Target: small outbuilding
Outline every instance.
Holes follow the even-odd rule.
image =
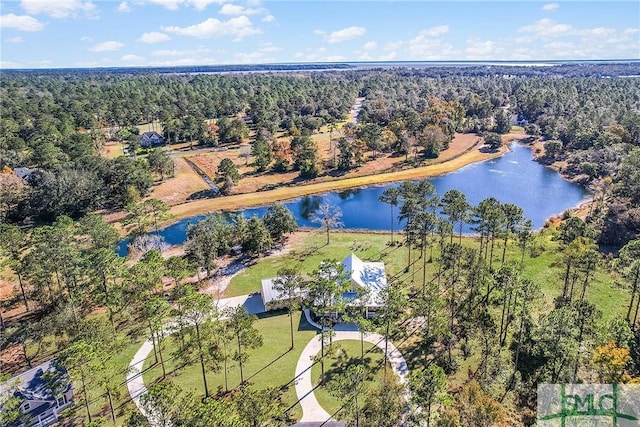
[[[266,311],[281,309],[287,307],[288,297],[281,295],[280,291],[274,288],[274,283],[277,277],[274,277],[261,280],[261,293],[264,306]],[[294,298],[296,302],[300,302],[303,297],[303,293],[300,288],[296,288],[294,293],[295,297]]]

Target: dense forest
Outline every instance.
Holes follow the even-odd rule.
[[[511,123],[511,114],[518,115],[530,135],[544,137],[544,157],[540,160],[560,165],[565,176],[590,186],[609,202],[609,208],[600,212],[603,244],[620,246],[640,232],[639,214],[631,205],[638,200],[638,187],[632,171],[637,169],[637,154],[628,156],[640,139],[639,92],[636,78],[609,78],[611,73],[634,75],[636,65],[595,65],[591,64],[550,67],[443,67],[438,78],[432,69],[365,70],[312,73],[273,74],[193,75],[58,73],[6,73],[0,78],[1,104],[0,164],[4,167],[36,167],[30,194],[4,195],[2,217],[7,216],[9,205],[15,221],[30,216],[50,220],[61,213],[76,217],[100,207],[125,206],[128,188],[145,195],[152,182],[146,163],[140,159],[124,158],[105,160],[97,155],[106,139],[136,140],[136,124],[160,122],[167,141],[193,140],[211,144],[239,143],[250,134],[247,125],[256,130],[254,152],[266,166],[275,158],[274,169],[299,168],[303,177],[315,177],[320,171],[313,145],[305,137],[322,126],[339,121],[347,112],[356,96],[366,97],[359,128],[346,132],[340,146],[341,157],[328,167],[349,168],[362,161],[362,150],[407,152],[419,146],[427,157],[436,157],[456,132],[505,132]],[[65,206],[50,206],[40,194],[65,192],[75,198]],[[287,131],[293,138],[287,148],[271,140],[278,131]],[[622,180],[618,169],[631,173]]]
[[[249,142],[257,171],[276,174],[286,170],[299,170],[301,182],[324,173],[347,170],[375,158],[378,153],[394,153],[410,162],[438,157],[458,133],[475,133],[496,149],[514,124],[522,126],[539,160],[592,190],[594,201],[586,218],[566,217],[560,225],[533,232],[520,207],[489,198],[472,207],[463,194],[452,190],[438,199],[429,181],[405,182],[382,198],[407,224],[398,242],[393,238],[374,255],[395,266],[383,310],[373,323],[360,323],[408,346],[412,415],[404,420],[418,425],[529,425],[535,422],[535,386],[544,382],[636,382],[640,372],[639,292],[640,254],[640,89],[639,64],[572,64],[548,67],[471,66],[307,71],[237,74],[159,74],[155,72],[115,73],[66,70],[3,73],[0,77],[0,253],[7,278],[17,290],[0,305],[1,350],[20,355],[1,369],[8,373],[55,354],[71,373],[89,422],[98,402],[115,425],[145,425],[136,410],[120,411],[124,373],[121,357],[144,336],[152,336],[154,357],[166,378],[163,348],[176,348],[172,356],[184,366],[201,366],[205,400],[183,392],[168,380],[151,387],[146,404],[164,411],[171,425],[281,425],[291,421],[284,390],[247,384],[241,372],[252,351],[264,343],[246,312],[211,313],[212,296],[197,292],[189,278],[204,286],[226,256],[270,264],[259,257],[282,243],[297,227],[289,211],[276,203],[263,219],[213,216],[189,227],[184,256],[163,257],[161,243],[142,236],[135,241],[136,258],[124,259],[115,253],[119,232],[100,215],[105,212],[126,211],[122,227],[140,237],[169,217],[167,204],[146,196],[155,181],[173,173],[172,161],[162,149],[146,150],[139,147],[138,126],[157,124],[168,144],[189,143],[199,147],[226,147]],[[328,388],[343,396],[342,416],[351,425],[398,425],[403,416],[399,385],[385,376],[378,388],[356,395],[343,390],[359,390],[357,369]],[[277,271],[290,279],[290,288],[303,287],[312,295],[328,295],[323,305],[316,297],[304,302],[317,313],[338,311],[333,296],[342,293],[340,274],[330,281],[329,258],[305,269]],[[206,371],[227,373],[227,362],[240,368],[241,385],[231,390],[208,390]],[[321,162],[311,136],[323,127],[337,135],[337,157]],[[340,213],[323,204],[314,217],[326,233],[326,247],[331,249],[330,233],[340,224]],[[133,155],[103,158],[103,144],[113,139],[129,146]],[[218,171],[228,189],[238,177],[233,162],[221,162]],[[178,318],[188,326],[174,338],[164,333],[163,323]],[[19,402],[8,399],[0,421],[19,419]],[[603,313],[603,292],[621,304],[624,313]],[[356,98],[364,98],[357,123],[343,124]],[[25,313],[6,319],[4,313],[23,306]],[[461,230],[470,225],[478,235],[463,238]],[[458,385],[463,368],[470,372],[470,381]],[[233,358],[226,347],[236,339],[238,348]],[[411,320],[422,319],[419,327],[407,332]],[[552,272],[546,277],[535,272],[542,268]]]

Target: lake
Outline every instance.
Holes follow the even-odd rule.
[[[440,196],[450,189],[456,189],[465,194],[469,203],[475,205],[489,197],[494,197],[504,203],[513,203],[523,208],[526,217],[532,220],[535,229],[541,228],[547,219],[581,203],[587,196],[587,192],[580,186],[563,179],[558,173],[534,161],[530,147],[517,143],[512,143],[509,152],[499,158],[466,166],[454,172],[429,179],[433,184]],[[284,205],[292,211],[301,227],[319,227],[309,219],[321,203],[328,202],[339,207],[343,213],[344,228],[381,231],[390,230],[390,205],[379,202],[378,198],[386,188],[399,185],[394,183],[384,185],[352,189],[340,192],[306,196],[283,202]],[[186,238],[186,230],[188,225],[203,219],[206,215],[183,219],[159,232],[168,244],[175,245],[182,244]],[[240,211],[248,218],[255,214],[260,217],[265,213],[267,207],[257,207]],[[118,245],[118,253],[124,256],[127,252],[127,239]],[[397,221],[393,229],[401,229]]]

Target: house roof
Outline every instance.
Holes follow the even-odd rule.
[[[0,385],[0,392],[10,390],[11,385],[17,382],[17,389],[15,394],[27,400],[50,401],[55,402],[55,397],[52,392],[49,384],[54,381],[59,380],[60,377],[67,377],[67,372],[63,367],[56,363],[55,358],[48,361],[14,377],[8,381],[5,385]],[[62,392],[68,391],[71,386],[71,382],[65,381]]]
[[[280,301],[285,299],[281,294],[279,290],[274,289],[274,282],[278,277],[274,277],[272,278],[262,279],[261,284],[261,291],[263,302],[265,306],[269,303],[276,301]],[[300,288],[296,288],[295,293],[297,295],[301,294]]]
[[[368,293],[368,305],[379,305],[379,300],[378,295],[380,291],[386,288],[387,284],[385,266],[383,262],[365,262],[358,258],[355,254],[351,253],[341,262],[344,266],[344,270],[349,276],[352,282],[356,284]]]
[[[21,177],[19,178],[25,179],[34,172],[38,170],[37,168],[19,167],[13,170],[16,176]]]
[[[140,137],[150,138],[154,137],[162,139],[163,137],[158,132],[154,131],[149,131],[141,134]]]

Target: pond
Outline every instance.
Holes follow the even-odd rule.
[[[529,147],[518,143],[512,143],[509,152],[499,158],[466,166],[454,172],[429,179],[433,184],[440,196],[450,189],[456,189],[465,194],[469,203],[475,205],[489,197],[494,197],[504,203],[513,203],[523,208],[526,217],[532,220],[535,229],[540,229],[548,218],[577,205],[587,197],[587,192],[580,186],[564,179],[556,172],[534,161]],[[390,206],[377,200],[385,189],[399,184],[393,183],[378,186],[350,189],[345,191],[299,197],[282,203],[293,212],[300,227],[318,227],[310,221],[311,216],[321,203],[328,202],[339,207],[343,214],[342,220],[345,229],[356,229],[382,231],[390,229]],[[184,219],[160,231],[161,235],[168,244],[175,245],[185,242],[187,225],[200,221],[205,215]],[[240,211],[248,218],[255,214],[260,218],[266,211],[267,207],[256,207]],[[118,253],[124,256],[127,252],[127,239],[118,245]],[[402,226],[396,221],[394,229],[398,230]]]

